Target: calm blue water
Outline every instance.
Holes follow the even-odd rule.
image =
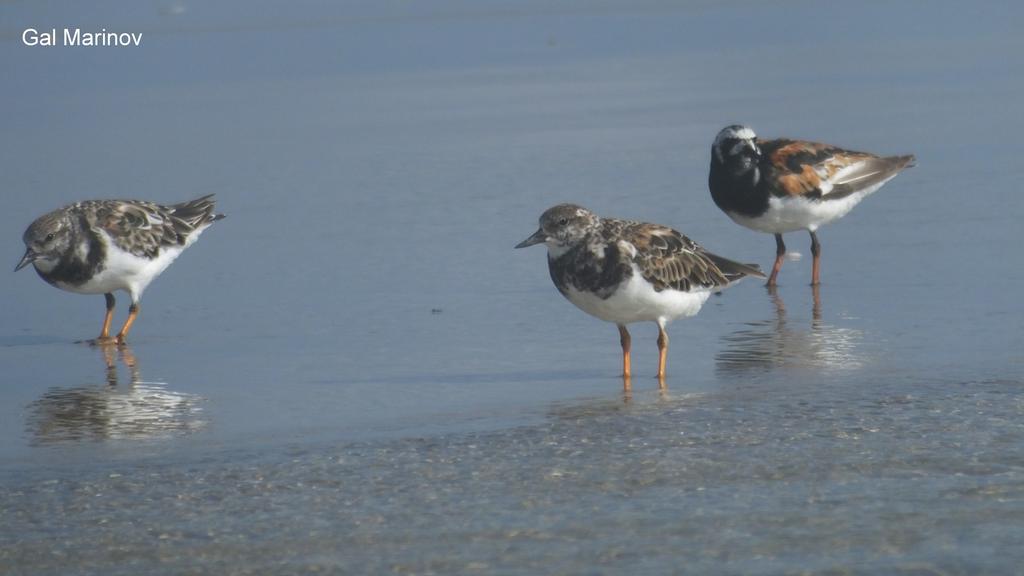
[[[1024,320],[1019,146],[1024,48],[1018,29],[1024,11],[1014,3],[868,2],[849,12],[815,2],[519,2],[171,3],[7,3],[1,8],[0,181],[5,192],[0,253],[12,268],[24,250],[19,236],[34,217],[68,202],[91,197],[135,197],[170,203],[213,192],[228,218],[213,227],[146,292],[129,349],[104,351],[73,343],[98,332],[104,300],[56,291],[25,270],[0,284],[0,572],[13,574],[262,573],[857,573],[956,574],[1015,573],[1024,562]],[[719,127],[746,122],[763,135],[813,138],[879,153],[916,153],[919,164],[822,232],[824,285],[812,292],[807,234],[787,235],[788,247],[804,256],[786,264],[776,293],[748,281],[711,300],[698,317],[671,325],[668,391],[657,391],[655,327],[635,326],[633,393],[622,392],[617,331],[564,302],[549,281],[543,249],[513,251],[549,205],[572,200],[603,214],[671,224],[719,254],[768,266],[775,252],[772,238],[734,226],[714,205],[706,188],[709,147]],[[29,26],[103,28],[144,33],[141,48],[26,48],[19,36]]]

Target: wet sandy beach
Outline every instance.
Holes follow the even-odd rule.
[[[783,573],[1006,574],[1024,562],[1024,355],[1018,146],[1024,43],[1015,27],[1022,14],[1016,4],[869,3],[849,15],[814,3],[431,3],[356,3],[341,5],[217,4],[4,6],[1,61],[16,89],[5,91],[0,173],[7,203],[0,217],[11,268],[24,250],[19,237],[33,217],[77,199],[132,196],[171,204],[214,191],[227,218],[212,228],[148,289],[129,346],[118,351],[75,344],[99,329],[104,299],[56,291],[25,270],[0,283],[0,571],[9,574],[354,573],[456,574]],[[775,292],[748,281],[710,300],[697,318],[672,323],[668,390],[657,390],[655,327],[634,328],[633,391],[623,393],[616,329],[576,310],[550,284],[543,251],[513,251],[549,205],[572,200],[603,214],[671,224],[715,252],[768,266],[775,251],[772,238],[736,226],[714,206],[706,187],[709,149],[717,129],[732,122],[751,123],[762,135],[810,138],[880,153],[915,153],[919,163],[820,234],[824,249],[823,286],[812,291],[807,234],[786,236],[792,251]],[[27,26],[64,26],[65,21],[144,33],[141,47],[108,51],[25,48],[17,35]]]

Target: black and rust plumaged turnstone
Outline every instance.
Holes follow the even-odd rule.
[[[756,231],[774,234],[777,247],[776,258],[767,284],[774,287],[786,250],[781,234],[798,230],[810,231],[812,259],[812,285],[820,284],[820,244],[815,232],[819,227],[843,216],[861,201],[914,162],[914,155],[881,157],[873,154],[847,150],[827,144],[789,139],[760,140],[749,126],[732,125],[720,130],[712,147],[709,182],[712,197],[717,206],[738,224]]]
[[[106,313],[97,343],[123,343],[139,312],[139,300],[146,287],[161,273],[214,222],[225,216],[216,213],[212,194],[187,202],[166,206],[135,200],[94,200],[75,203],[41,216],[32,223],[23,235],[26,251],[15,270],[32,264],[41,278],[55,287],[75,293],[105,295]],[[115,303],[114,293],[117,289],[126,291],[131,299],[128,317],[118,334],[112,338],[109,334]]]
[[[572,204],[559,204],[542,213],[539,230],[515,247],[520,248],[542,243],[547,244],[549,272],[557,288],[568,300],[587,313],[618,326],[623,355],[623,373],[627,387],[631,369],[630,357],[631,339],[626,325],[648,320],[657,323],[659,356],[658,377],[663,384],[669,338],[665,329],[668,322],[677,318],[696,315],[711,294],[746,276],[765,277],[756,266],[743,264],[712,254],[676,230],[656,224],[600,217],[585,208]]]

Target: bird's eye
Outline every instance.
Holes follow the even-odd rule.
[[[54,234],[52,233],[48,233],[44,240],[48,242],[53,240],[54,238]]]
[[[567,224],[567,218],[562,218],[557,222],[560,223],[558,224],[563,226]]]

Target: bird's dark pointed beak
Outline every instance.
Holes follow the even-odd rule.
[[[535,233],[515,246],[516,249],[527,247],[541,243],[546,242],[547,236],[542,229],[538,229]]]
[[[31,248],[27,248],[25,254],[19,262],[14,271],[17,271],[23,268],[32,263],[39,258],[40,254],[33,252]]]

